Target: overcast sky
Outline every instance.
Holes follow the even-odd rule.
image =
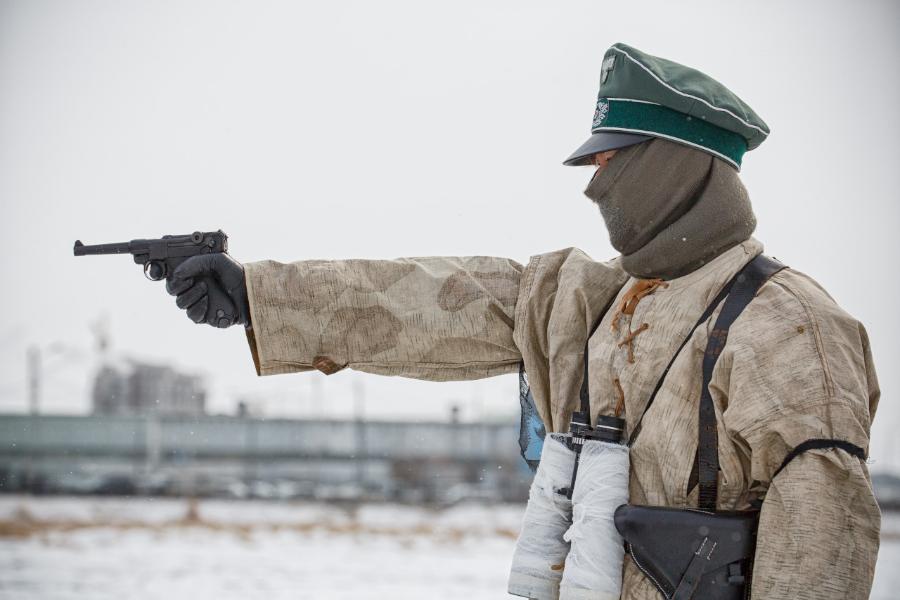
[[[231,253],[239,260],[487,254],[525,261],[530,255],[575,245],[600,260],[614,255],[596,207],[581,195],[591,171],[562,167],[561,160],[588,136],[602,55],[617,40],[700,69],[717,78],[745,99],[772,126],[769,141],[745,158],[743,173],[760,223],[756,233],[770,254],[815,278],[869,330],[883,393],[873,437],[873,468],[900,467],[898,390],[900,179],[900,10],[894,2],[411,2],[131,2],[0,0],[0,230],[2,301],[0,316],[0,412],[26,411],[25,347],[37,344],[47,353],[43,410],[80,413],[89,409],[88,380],[96,364],[89,322],[107,318],[116,354],[170,363],[207,376],[213,411],[231,412],[237,397],[248,397],[269,414],[349,414],[354,390],[364,389],[368,415],[444,419],[451,403],[461,403],[464,417],[517,413],[517,388],[514,375],[480,382],[435,384],[355,374],[256,376],[240,328],[221,331],[191,324],[159,284],[147,281],[127,256],[72,258],[72,242],[98,243],[222,228],[230,237]]]

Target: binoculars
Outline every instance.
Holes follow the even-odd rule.
[[[618,600],[621,590],[621,575],[624,556],[624,544],[614,525],[613,516],[615,509],[628,501],[629,456],[627,446],[621,443],[624,421],[616,417],[601,416],[592,428],[588,412],[577,412],[573,415],[569,434],[550,433],[545,439],[540,461],[532,484],[520,534],[514,555],[508,586],[508,593],[536,600]]]

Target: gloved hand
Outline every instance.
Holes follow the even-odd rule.
[[[241,264],[226,253],[213,253],[190,257],[177,267],[167,279],[166,288],[169,294],[176,296],[176,303],[179,308],[186,310],[188,316],[195,324],[205,323],[214,327],[223,328],[239,323],[250,326],[249,306],[243,268]]]

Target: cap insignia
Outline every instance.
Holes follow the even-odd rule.
[[[605,83],[609,75],[610,71],[612,71],[615,65],[616,55],[611,55],[604,60],[601,67],[601,84]]]
[[[594,114],[592,128],[595,128],[601,125],[608,115],[609,111],[609,101],[605,98],[598,99],[596,110]]]

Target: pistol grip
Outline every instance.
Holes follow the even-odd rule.
[[[233,302],[228,294],[223,290],[220,282],[208,276],[202,278],[207,283],[207,289],[208,305],[207,309],[206,322],[219,328],[226,328],[234,324],[237,318],[236,310]]]

